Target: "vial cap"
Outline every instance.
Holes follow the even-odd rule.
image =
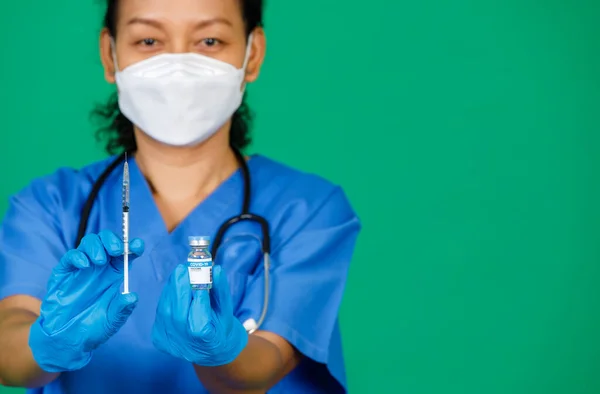
[[[190,236],[189,238],[188,236],[189,245],[192,246],[208,246],[210,243],[210,237],[206,236]]]

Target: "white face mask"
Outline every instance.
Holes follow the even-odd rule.
[[[243,67],[238,69],[228,63],[195,53],[176,54],[170,53],[160,54],[134,64],[116,72],[116,81],[118,89],[120,111],[132,122],[152,138],[165,144],[176,146],[189,146],[198,144],[209,138],[221,128],[240,106],[243,98],[243,86],[246,67],[250,52],[252,36],[250,34]]]

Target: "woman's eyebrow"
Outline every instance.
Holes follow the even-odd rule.
[[[224,24],[232,26],[232,22],[227,19],[222,17],[213,18],[202,20],[196,23],[194,29],[198,30],[215,24]],[[140,24],[148,25],[162,30],[163,26],[160,21],[154,19],[139,17],[132,17],[127,23],[127,25],[131,25]]]

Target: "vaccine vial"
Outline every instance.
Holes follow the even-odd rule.
[[[212,288],[213,276],[213,261],[209,250],[210,238],[205,236],[190,236],[188,239],[191,250],[188,256],[188,269],[191,288],[194,290],[207,290]]]

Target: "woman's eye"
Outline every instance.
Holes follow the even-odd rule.
[[[145,46],[154,46],[152,45],[156,44],[156,40],[151,38],[148,38],[141,40],[139,43]]]
[[[202,44],[208,47],[213,47],[219,44],[220,42],[218,39],[214,38],[207,38],[202,40]]]

